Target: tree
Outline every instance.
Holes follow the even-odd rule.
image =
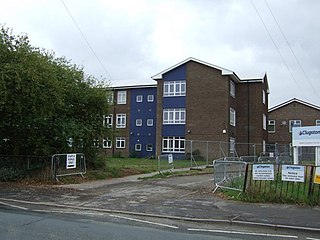
[[[85,75],[83,69],[73,64],[64,58],[57,58],[54,53],[39,49],[31,46],[26,35],[15,36],[9,29],[2,27],[0,33],[0,153],[14,155],[47,155],[61,152],[76,151],[81,151],[87,154],[94,152],[93,140],[106,135],[106,129],[103,125],[102,116],[108,111],[107,93],[106,86],[97,85],[94,77]]]

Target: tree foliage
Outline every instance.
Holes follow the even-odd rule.
[[[105,86],[95,85],[96,81],[94,77],[85,75],[83,69],[73,64],[64,58],[57,58],[54,53],[31,46],[26,35],[13,35],[11,30],[2,27],[0,33],[0,153],[15,155],[46,155],[63,152],[80,151],[88,154],[93,152],[93,140],[106,134],[106,130],[103,126],[102,117],[107,111],[108,107]]]

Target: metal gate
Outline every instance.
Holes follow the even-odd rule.
[[[86,173],[86,165],[85,158],[84,154],[80,153],[71,153],[69,154],[56,154],[52,156],[51,163],[51,172],[53,177],[57,182],[58,180],[59,182],[58,177],[74,175],[79,175],[84,176],[82,175]]]

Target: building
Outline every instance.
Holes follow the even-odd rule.
[[[110,139],[107,138],[103,140],[103,147],[105,155],[121,157],[154,157],[155,155],[156,135],[156,116],[157,94],[157,90],[156,85],[140,85],[138,86],[131,86],[115,87],[111,89],[113,94],[110,98],[111,108],[109,112],[105,117],[105,126],[110,128],[111,135]]]
[[[210,158],[216,158],[220,156],[239,155],[252,155],[258,152],[265,151],[265,145],[268,140],[267,125],[269,87],[266,73],[262,78],[248,79],[240,79],[233,71],[193,58],[189,58],[153,76],[152,79],[156,81],[156,85],[148,85],[117,87],[113,88],[113,106],[109,114],[105,116],[105,123],[112,131],[112,139],[105,139],[103,145],[106,154],[114,156],[124,156],[147,157],[171,153],[177,158],[186,158],[187,155],[196,150],[203,153],[205,151],[203,142],[210,142],[211,146],[206,146],[206,151],[210,154]],[[259,146],[253,150],[251,144]]]
[[[275,151],[281,154],[291,155],[291,144],[292,138],[291,134],[293,126],[320,126],[320,107],[306,102],[295,98],[290,100],[273,107],[269,109],[268,114],[268,136],[270,147],[270,151]]]
[[[267,128],[268,95],[269,91],[267,77],[265,74],[262,78],[252,79],[240,79],[233,71],[223,68],[193,58],[189,58],[153,76],[152,79],[156,80],[158,92],[157,98],[157,126],[156,155],[168,153],[179,155],[183,158],[186,153],[191,152],[196,148],[190,149],[190,141],[202,141],[219,142],[228,143],[215,149],[211,148],[210,155],[218,157],[222,151],[224,155],[235,154],[247,155],[251,154],[249,144],[239,145],[235,148],[233,143],[257,143],[262,148],[256,151],[263,151],[262,146],[265,146],[268,137]]]

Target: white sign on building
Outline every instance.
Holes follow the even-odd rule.
[[[291,165],[282,165],[282,181],[302,182],[304,182],[305,178],[305,166]]]
[[[274,180],[274,165],[272,164],[253,164],[253,180]]]

